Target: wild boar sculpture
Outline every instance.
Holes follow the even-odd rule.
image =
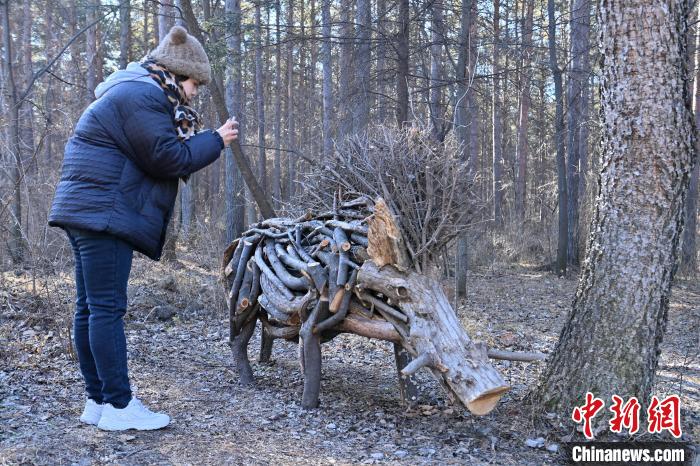
[[[508,388],[503,378],[490,363],[485,345],[471,340],[459,322],[439,282],[434,278],[416,272],[412,266],[395,218],[382,199],[373,200],[362,196],[337,205],[333,210],[295,219],[271,218],[255,224],[224,251],[222,271],[230,314],[230,344],[241,384],[251,384],[254,378],[246,350],[257,321],[262,323],[264,346],[269,357],[272,339],[280,338],[299,342],[299,355],[304,378],[302,406],[308,408],[318,407],[321,373],[321,344],[344,332],[394,342],[403,398],[410,387],[404,379],[426,366],[451,396],[475,414],[482,415],[491,411]]]

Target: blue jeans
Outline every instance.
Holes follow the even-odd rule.
[[[131,400],[131,392],[128,375],[126,343],[123,320],[127,304],[127,285],[132,263],[133,249],[129,244],[112,235],[73,228],[66,228],[75,258],[76,305],[74,323],[74,340],[81,370],[86,386],[87,396],[98,403],[109,403],[120,409],[125,407]]]

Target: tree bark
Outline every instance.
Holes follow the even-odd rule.
[[[614,393],[624,398],[635,396],[645,405],[650,395],[665,327],[682,221],[682,205],[687,192],[690,171],[694,157],[694,129],[689,99],[685,99],[687,19],[689,0],[675,0],[663,4],[649,0],[604,1],[600,6],[598,20],[602,50],[602,98],[603,134],[599,186],[585,262],[571,313],[542,380],[536,397],[542,408],[570,417],[572,408],[589,391],[606,400]]]
[[[548,0],[549,59],[555,86],[556,111],[555,116],[555,135],[558,195],[558,224],[557,255],[555,265],[555,272],[560,276],[566,275],[567,261],[568,210],[567,212],[568,201],[564,139],[563,93],[562,88],[562,73],[558,64],[556,48],[556,32],[554,0]]]

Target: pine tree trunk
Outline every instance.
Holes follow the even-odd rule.
[[[174,11],[174,0],[161,0],[158,4],[158,33],[159,41],[162,41],[174,24],[174,20],[175,16]]]
[[[331,43],[331,0],[322,0],[322,29],[323,39],[321,55],[322,55],[323,77],[322,87],[323,103],[322,132],[323,130],[323,150],[321,155],[323,160],[331,156],[333,148],[333,143],[331,131],[333,114],[333,93],[332,72],[333,68],[332,64]]]
[[[571,65],[568,83],[567,108],[568,116],[568,142],[567,187],[568,191],[567,256],[569,264],[578,265],[579,261],[579,209],[581,165],[581,159],[587,156],[581,153],[586,150],[587,141],[581,138],[583,132],[582,128],[588,123],[582,118],[585,113],[583,107],[587,105],[588,83],[590,71],[589,59],[590,5],[590,0],[574,0],[573,5],[570,32],[571,54]]]
[[[225,11],[231,18],[230,28],[227,32],[227,45],[229,52],[227,58],[227,73],[229,77],[226,86],[226,104],[229,114],[236,117],[239,121],[239,141],[244,141],[244,126],[241,116],[242,109],[241,54],[241,13],[240,0],[225,0]],[[226,239],[227,243],[232,241],[240,235],[244,229],[246,205],[245,196],[245,186],[239,169],[233,156],[233,152],[229,146],[225,151],[226,162],[225,169],[226,182],[225,189],[226,213]]]
[[[355,44],[356,55],[355,59],[355,63],[364,65],[355,67],[355,84],[356,92],[354,98],[353,113],[354,133],[360,133],[365,131],[369,122],[370,106],[370,67],[371,62],[370,47],[371,5],[369,0],[357,0],[355,16],[356,29],[355,34],[356,39]]]
[[[492,68],[493,81],[492,104],[492,169],[493,217],[495,226],[501,226],[503,222],[503,215],[502,211],[503,201],[502,178],[502,144],[503,140],[502,129],[501,95],[500,84],[501,80],[499,63],[500,57],[499,52],[500,30],[499,26],[500,18],[499,12],[500,6],[500,0],[494,0],[493,27]]]
[[[397,123],[401,128],[408,119],[409,97],[408,91],[409,51],[409,28],[410,24],[409,11],[409,0],[399,0],[399,10],[398,25],[399,31],[397,35],[396,49],[397,55],[397,71],[396,78],[397,108],[396,113]]]
[[[386,98],[387,50],[387,40],[386,36],[387,28],[387,7],[386,0],[377,0],[376,8],[377,14],[377,26],[376,63],[377,86],[378,90],[377,99],[378,118],[380,123],[384,124],[388,115],[387,108],[388,106]]]
[[[261,8],[260,1],[255,1],[255,40],[257,45],[255,53],[255,78],[256,82],[255,89],[255,94],[257,110],[258,130],[258,181],[264,193],[268,194],[267,179],[266,154],[265,141],[265,113],[264,109],[265,105],[263,88],[265,80],[263,70],[261,18]]]
[[[517,165],[515,195],[515,205],[516,217],[521,227],[525,219],[527,186],[527,166],[529,155],[528,133],[529,125],[530,91],[532,56],[532,40],[534,0],[529,0],[527,3],[525,17],[523,21],[522,46],[522,65],[524,69],[521,74],[519,115],[517,129],[516,161]]]
[[[562,85],[562,73],[559,67],[557,58],[555,29],[556,31],[554,0],[548,0],[548,15],[549,49],[550,67],[552,71],[555,87],[556,112],[555,117],[555,136],[558,197],[558,225],[557,254],[555,268],[557,275],[562,276],[566,274],[567,258],[568,212],[567,210],[568,200],[564,138],[563,94]]]
[[[454,106],[456,114],[455,119],[455,125],[464,149],[463,157],[468,160],[469,176],[472,181],[476,177],[479,149],[478,107],[474,95],[474,77],[476,62],[476,47],[477,43],[476,30],[477,15],[476,0],[468,0],[463,3],[461,14],[461,45],[458,59],[457,74],[461,78],[457,87]],[[455,283],[455,289],[457,297],[466,297],[467,273],[469,265],[469,245],[467,235],[463,234],[457,240]]]
[[[131,34],[130,4],[130,0],[120,0],[119,4],[120,12],[120,29],[119,42],[120,46],[119,63],[119,69],[125,69],[130,60]]]
[[[100,80],[102,66],[102,62],[98,48],[98,30],[99,24],[95,24],[87,30],[85,34],[86,42],[87,62],[88,66],[87,71],[86,82],[87,88],[86,103],[92,102],[95,98],[94,91]],[[100,0],[90,0],[87,5],[86,22],[90,24],[97,20],[100,4]]]
[[[684,273],[692,275],[696,273],[697,269],[697,248],[696,244],[697,228],[698,206],[698,185],[700,174],[700,163],[697,159],[691,174],[689,189],[684,211],[684,223],[681,258],[681,266]],[[696,24],[694,29],[695,36],[688,39],[695,41],[694,56],[690,57],[689,64],[695,64],[696,72],[692,97],[694,104],[695,117],[694,121],[696,129],[700,128],[700,28]],[[697,139],[695,149],[696,153],[700,153],[700,143]],[[698,15],[696,11],[694,15],[697,20]]]
[[[347,110],[351,108],[351,99],[354,93],[353,86],[354,82],[353,77],[353,45],[351,40],[353,32],[351,17],[353,6],[352,1],[348,0],[341,0],[340,9],[340,29],[339,33],[340,37],[339,88],[338,86],[339,103],[338,107],[339,119],[338,138],[340,142],[346,137],[352,133],[353,129],[352,113]]]
[[[294,39],[291,32],[294,25],[294,0],[288,0],[287,23],[288,30],[287,37],[287,82],[286,111],[287,121],[287,148],[292,151],[296,149],[296,137],[295,139],[296,125],[294,100],[295,92],[294,69]],[[287,160],[287,171],[288,199],[292,199],[295,195],[296,189],[296,156],[288,151]]]
[[[8,117],[10,152],[13,159],[10,171],[10,180],[13,185],[13,197],[11,203],[10,238],[8,242],[10,256],[14,264],[20,264],[24,259],[25,246],[22,234],[22,195],[21,182],[23,169],[20,148],[20,138],[18,102],[17,91],[11,66],[13,62],[11,33],[10,28],[10,7],[9,2],[4,2],[2,16],[2,26],[5,69],[4,81],[8,95],[8,105],[10,109]]]
[[[666,327],[668,306],[682,223],[682,207],[687,190],[694,154],[694,130],[690,105],[685,96],[687,19],[689,0],[678,0],[662,3],[649,0],[604,1],[600,6],[598,19],[603,57],[601,90],[602,95],[603,135],[599,187],[585,262],[571,313],[541,383],[537,397],[543,409],[570,416],[572,407],[589,391],[607,401],[613,393],[625,398],[635,395],[644,405],[650,394],[658,361],[660,344]]]
[[[34,125],[33,106],[31,102],[34,97],[34,93],[32,91],[21,104],[19,111],[20,137],[20,150],[22,161],[22,165],[26,171],[36,174],[38,169],[38,161],[33,159],[35,150],[34,135]],[[24,0],[23,4],[22,37],[22,76],[23,90],[28,89],[33,77],[33,69],[31,35],[32,23],[31,0]]]
[[[430,71],[430,90],[429,105],[430,115],[433,131],[433,137],[439,141],[444,139],[446,129],[445,122],[445,109],[442,101],[443,87],[443,48],[445,44],[443,33],[444,28],[443,23],[443,4],[442,0],[435,0],[432,5],[431,10],[431,22]]]
[[[277,71],[275,81],[275,154],[272,183],[275,206],[279,205],[282,199],[281,170],[281,113],[282,108],[281,101],[282,89],[281,46],[281,34],[280,21],[281,9],[280,0],[275,0],[276,43],[275,50],[275,61]]]

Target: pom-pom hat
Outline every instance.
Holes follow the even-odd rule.
[[[211,66],[205,51],[200,42],[194,37],[187,33],[186,29],[180,26],[174,26],[156,48],[148,54],[150,57],[167,68],[171,72],[189,77],[197,80],[200,84],[205,85],[211,81]]]

